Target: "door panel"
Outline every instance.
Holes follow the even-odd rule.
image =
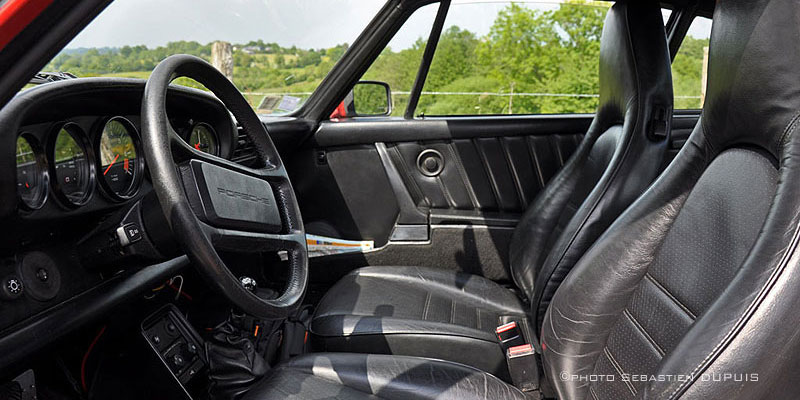
[[[308,232],[345,239],[373,240],[377,249],[373,252],[312,258],[313,278],[319,280],[334,281],[352,269],[368,265],[416,265],[463,271],[486,276],[497,281],[510,281],[507,265],[508,243],[519,216],[577,148],[592,119],[593,115],[478,117],[415,120],[366,118],[324,122],[304,148],[294,154],[289,164]],[[672,159],[698,119],[697,113],[677,112],[673,123],[674,148],[669,155]],[[435,165],[419,166],[430,156],[441,164],[441,172]]]
[[[304,148],[295,153],[290,160],[288,166],[303,216],[305,226],[307,233],[345,239],[374,240],[379,247],[387,243],[393,227],[400,211],[396,195],[382,165],[375,144],[365,144],[324,149],[314,148]]]
[[[418,206],[433,209],[471,210],[485,212],[502,212],[521,213],[575,150],[582,139],[583,134],[572,134],[564,135],[554,134],[541,136],[523,136],[459,139],[449,141],[419,142],[408,142],[387,144],[393,162],[402,173],[405,186]],[[430,149],[440,154],[443,165],[441,173],[428,177],[418,165]]]

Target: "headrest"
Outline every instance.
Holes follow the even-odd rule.
[[[618,1],[611,8],[606,17],[601,40],[599,74],[600,101],[597,115],[607,124],[621,122],[630,111],[643,112],[649,117],[655,106],[671,112],[673,101],[672,80],[670,66],[670,59],[663,20],[658,1]]]
[[[718,1],[714,14],[710,44],[707,93],[702,115],[703,127],[710,143],[716,147],[727,147],[738,144],[755,144],[770,152],[779,160],[782,137],[800,111],[800,2],[793,0],[750,0],[746,1]]]

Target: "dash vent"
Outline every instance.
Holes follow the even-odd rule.
[[[237,126],[237,144],[232,159],[232,161],[245,166],[255,168],[261,166],[263,163],[252,140],[244,131],[241,126]]]

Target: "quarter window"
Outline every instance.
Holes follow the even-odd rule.
[[[696,17],[693,21],[672,64],[673,88],[675,98],[674,105],[675,109],[698,109],[702,108],[705,95],[706,83],[706,76],[711,20],[704,17]]]

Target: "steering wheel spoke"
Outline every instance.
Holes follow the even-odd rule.
[[[305,246],[305,235],[299,231],[294,231],[287,233],[268,233],[256,232],[232,229],[219,228],[203,223],[203,230],[209,238],[216,249],[226,251],[244,253],[252,253],[271,252],[284,250],[289,251]]]

